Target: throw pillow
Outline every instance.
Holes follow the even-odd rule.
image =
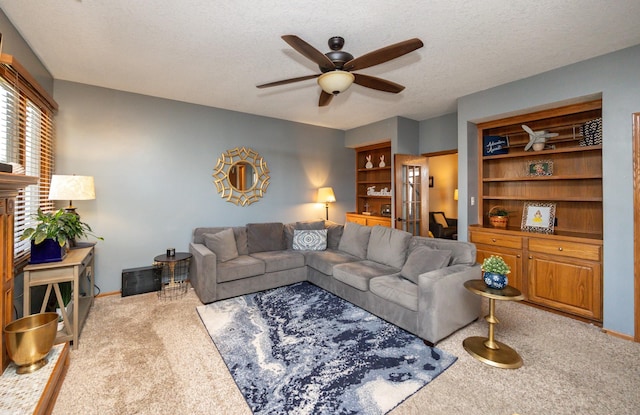
[[[238,257],[238,252],[233,229],[229,228],[213,234],[210,233],[204,234],[205,244],[206,247],[216,254],[217,260],[219,262],[224,262]]]
[[[283,232],[285,226],[281,223],[251,223],[246,225],[248,241],[248,250],[249,254],[254,253],[261,252],[285,250]]]
[[[407,256],[407,252],[412,233],[379,225],[372,228],[367,250],[367,259],[393,267],[398,269],[402,268]]]
[[[326,250],[327,244],[327,229],[319,230],[294,230],[293,245],[293,250]]]
[[[448,228],[448,224],[444,215],[445,214],[439,213],[441,212],[437,212],[432,214],[437,224],[441,225],[444,228]]]
[[[362,259],[366,259],[368,243],[371,231],[371,227],[361,225],[351,222],[346,222],[338,248],[338,249],[345,252],[358,257]]]
[[[295,230],[321,230],[325,228],[324,220],[312,220],[310,221],[300,221],[293,223],[289,223],[284,225],[284,242],[287,249],[293,249],[293,236]]]
[[[421,246],[415,248],[409,255],[406,262],[402,268],[401,275],[405,278],[417,284],[419,275],[421,274],[448,266],[451,257],[452,251],[431,249],[425,246]]]

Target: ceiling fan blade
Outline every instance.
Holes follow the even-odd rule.
[[[257,88],[264,88],[282,85],[297,82],[311,79],[319,77],[322,74],[313,74],[315,75],[310,75],[294,78],[278,81],[260,85],[257,86]]]
[[[414,38],[391,45],[366,54],[352,60],[346,63],[343,68],[347,71],[354,71],[380,64],[404,55],[424,46],[423,42],[419,38]]]
[[[354,73],[353,75],[355,76],[354,83],[366,87],[382,91],[393,93],[398,93],[405,89],[405,86],[387,80],[371,76],[362,74]]]
[[[318,106],[323,107],[323,106],[327,106],[331,101],[333,97],[333,95],[328,93],[323,90],[322,89],[320,96]]]
[[[319,65],[321,68],[325,68],[330,70],[335,69],[335,64],[325,55],[303,40],[297,36],[293,35],[283,35],[282,39],[298,52],[307,58]]]

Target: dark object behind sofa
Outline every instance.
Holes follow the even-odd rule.
[[[433,212],[429,212],[429,229],[435,238],[452,239],[457,239],[457,219],[446,218],[444,212],[438,211]]]

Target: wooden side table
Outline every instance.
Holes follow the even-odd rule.
[[[65,307],[60,307],[66,325],[63,331],[57,334],[56,343],[73,341],[73,349],[77,349],[80,331],[94,301],[94,246],[70,250],[64,261],[29,265],[24,268],[24,316],[31,315],[30,288],[34,286],[47,285],[46,291],[40,312],[44,312],[53,289],[58,303],[63,305],[59,284],[63,282],[71,282],[73,293],[73,311],[72,316],[68,316]]]
[[[475,358],[486,364],[501,368],[509,368],[513,369],[521,367],[523,363],[521,358],[517,352],[506,344],[496,341],[494,337],[495,327],[499,322],[495,315],[495,300],[510,301],[519,301],[525,299],[520,291],[514,287],[508,286],[501,290],[498,290],[487,287],[482,279],[465,281],[464,287],[473,293],[489,299],[489,314],[484,318],[488,322],[489,328],[488,337],[481,337],[475,336],[467,338],[463,342],[464,349]]]

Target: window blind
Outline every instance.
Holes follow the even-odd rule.
[[[46,212],[53,210],[53,202],[47,199],[54,166],[54,155],[55,133],[54,116],[57,106],[41,87],[15,59],[8,55],[1,55],[0,60],[0,161],[16,163],[23,167],[26,175],[39,177],[38,184],[29,186],[20,191],[16,200],[14,222],[14,263],[18,267],[23,266],[30,253],[30,240],[20,241],[20,237],[25,229],[35,225],[34,216],[39,208]]]

